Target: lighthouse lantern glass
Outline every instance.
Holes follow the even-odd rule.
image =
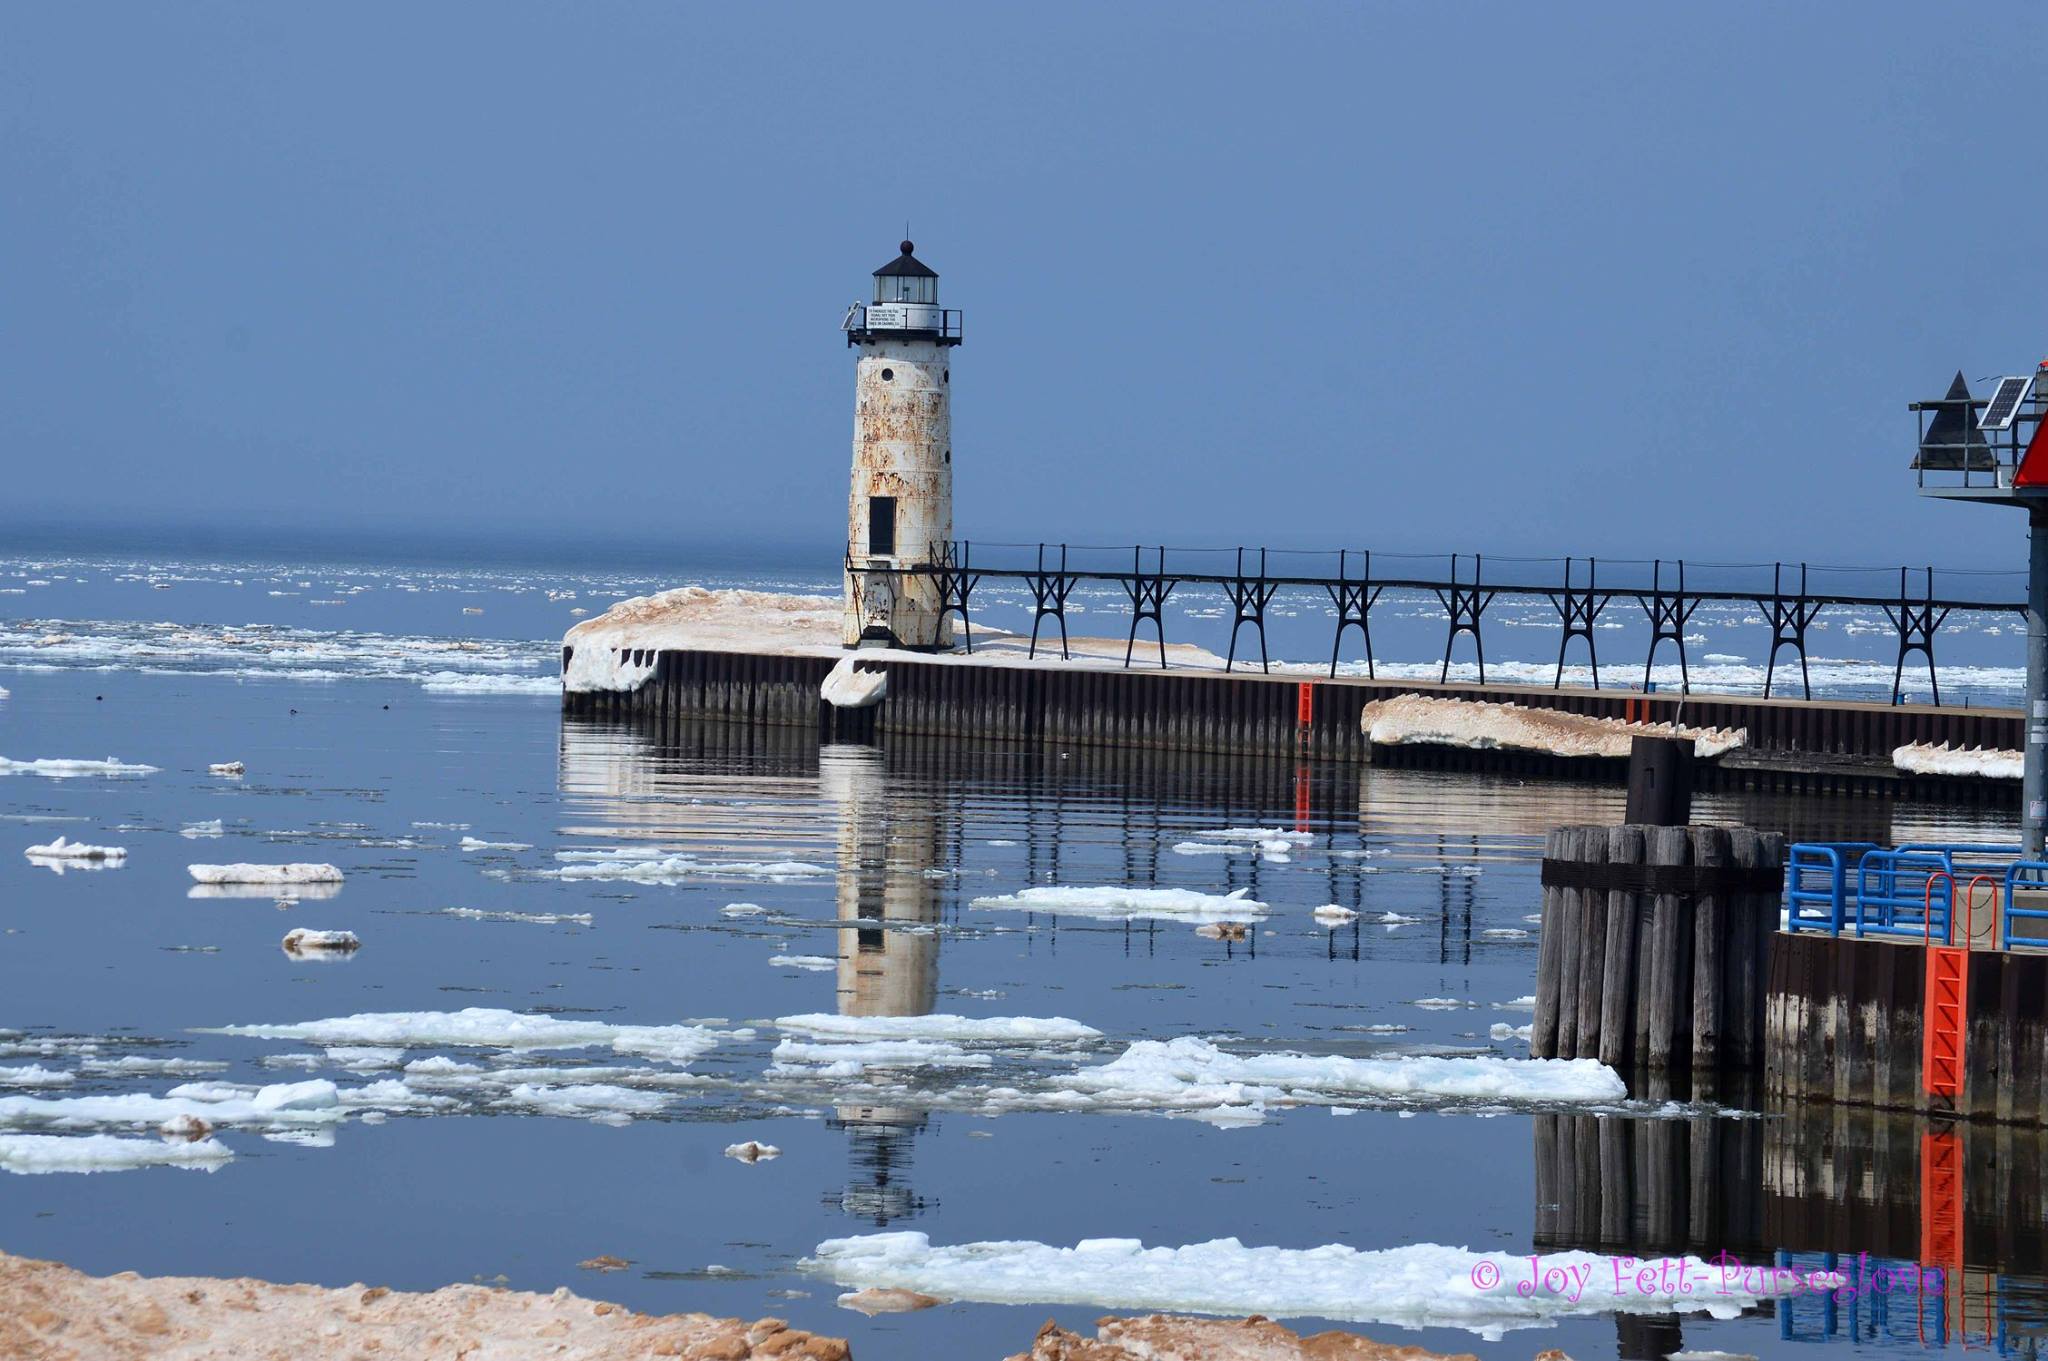
[[[874,301],[878,303],[907,303],[936,304],[936,277],[877,275]]]

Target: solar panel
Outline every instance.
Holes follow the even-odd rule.
[[[2018,416],[2035,379],[2028,377],[2004,377],[2000,379],[1980,423],[1980,428],[1990,430],[2008,430]]]

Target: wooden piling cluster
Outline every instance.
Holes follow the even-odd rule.
[[[1925,1092],[1922,1072],[1926,950],[1918,941],[1803,932],[1779,936],[1769,965],[1766,1012],[1766,1091],[1775,1098],[1839,1103],[2048,1126],[2048,952],[1977,950],[1969,954],[1962,1093],[1950,1099]]]
[[[1777,926],[1782,884],[1783,837],[1742,828],[1626,826],[1570,826],[1553,829],[1546,842],[1536,1005],[1531,1044],[1534,1057],[1593,1058],[1616,1068],[1756,1069],[1764,1064],[1764,974]]]
[[[860,664],[887,672],[889,695],[874,718],[878,732],[1083,746],[1098,745],[1292,759],[1374,761],[1403,767],[1500,772],[1620,782],[1625,761],[1433,746],[1372,747],[1359,728],[1365,704],[1403,694],[1427,694],[1608,717],[1643,717],[1662,723],[1679,717],[1680,697],[1537,687],[1380,681],[1358,678],[1111,667],[1087,664],[1032,666],[960,656],[911,661],[898,654]],[[2022,737],[2016,712],[1694,695],[1681,701],[1686,724],[1747,729],[1750,745],[1696,770],[1700,790],[1872,791],[1905,796],[2005,799],[2012,790],[1994,781],[1904,775],[1890,766],[1892,749],[1914,741],[2017,748]],[[564,708],[575,715],[646,714],[816,727],[818,688],[836,656],[661,650],[649,679],[634,691],[565,693]]]

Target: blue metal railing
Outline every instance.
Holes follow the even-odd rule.
[[[1854,926],[1857,935],[1895,935],[1946,942],[1954,908],[1955,876],[1951,857],[1929,850],[1902,849],[1869,851],[1858,865]]]
[[[2016,944],[2032,946],[2048,946],[2048,929],[2037,934],[2017,935],[2014,928],[2015,920],[2048,920],[2048,909],[2017,906],[2015,891],[2048,890],[2048,861],[2034,860],[2016,860],[2009,865],[2004,876],[2003,911],[2001,915],[2000,947],[2009,950]]]
[[[1850,872],[1865,854],[1879,850],[1875,843],[1800,843],[1789,846],[1787,858],[1787,931],[1824,930],[1838,936],[1845,922],[1851,895]]]
[[[2048,889],[2048,862],[2019,861],[2020,848],[2012,845],[1961,843],[1909,843],[1889,850],[1871,843],[1797,843],[1788,848],[1786,867],[1786,930],[1884,936],[1949,941],[1958,887],[1982,876],[2004,885],[2004,901],[2010,904],[2013,885]],[[2002,929],[2001,944],[2009,948],[2014,940],[2009,911]],[[2048,945],[2048,931],[2041,937],[2019,937],[2020,944]],[[2048,919],[2048,909],[2025,909],[2022,917]]]
[[[1835,1290],[1810,1287],[1796,1289],[1773,1302],[1781,1341],[1811,1344],[1846,1343],[1852,1347],[1921,1351],[1946,1349],[1953,1340],[1974,1351],[1989,1348],[2001,1356],[2015,1354],[2016,1332],[2009,1332],[2006,1277],[1995,1277],[1992,1283],[1995,1329],[1970,1330],[1967,1299],[1955,1315],[1965,1326],[1952,1331],[1950,1291],[1962,1289],[1962,1281],[1950,1281],[1941,1269],[1902,1259],[1779,1250],[1772,1259],[1778,1269],[1795,1273],[1802,1282],[1813,1280],[1817,1271],[1841,1276],[1843,1284]]]

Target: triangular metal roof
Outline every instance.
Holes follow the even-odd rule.
[[[874,277],[921,277],[938,278],[937,273],[914,257],[914,243],[907,239],[900,243],[900,255],[874,272]]]
[[[1913,469],[1946,471],[1985,471],[1995,468],[1995,460],[1981,432],[1975,409],[1968,404],[1971,394],[1963,374],[1958,370],[1944,400],[1955,405],[1943,405],[1928,423],[1919,449],[1911,465]]]

